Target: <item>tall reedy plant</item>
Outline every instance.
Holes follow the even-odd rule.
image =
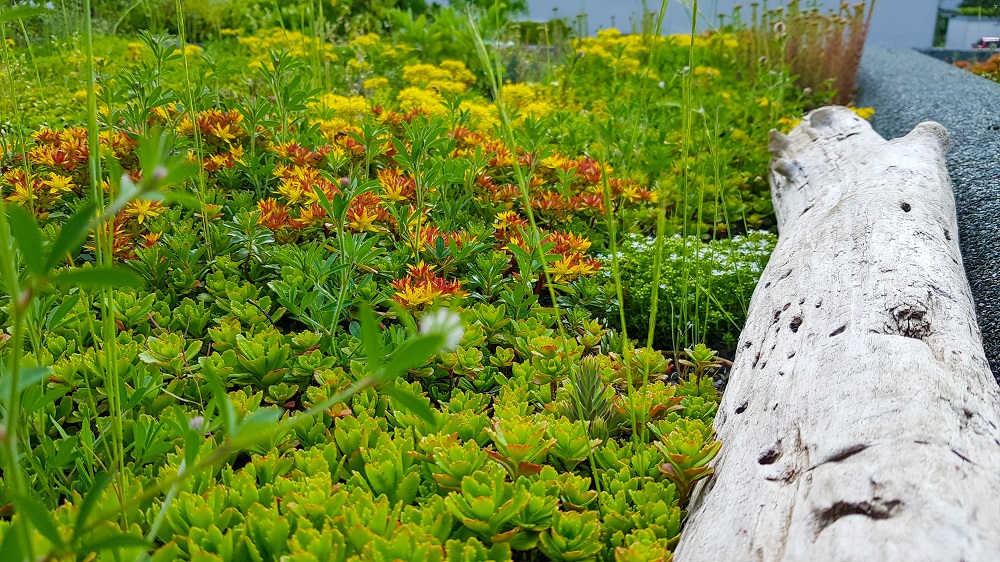
[[[206,209],[208,194],[207,196],[206,173],[203,162],[204,152],[198,118],[196,100],[191,75],[186,39],[185,16],[183,0],[175,0],[177,14],[178,34],[178,41],[183,65],[187,103],[186,111],[191,121],[192,127],[195,153],[198,163],[198,172],[196,180],[198,197],[202,208]],[[212,237],[210,231],[210,213],[206,211],[201,213],[201,218],[204,240],[206,246],[208,259],[212,260],[214,256]]]
[[[500,57],[490,56],[471,11],[467,15],[467,20],[474,39],[479,60],[485,70],[489,87],[494,96],[494,104],[499,118],[501,138],[513,157],[513,167],[521,198],[521,202],[527,215],[531,238],[539,242],[536,248],[542,271],[552,304],[553,311],[564,352],[566,351],[567,334],[562,319],[562,314],[553,283],[547,257],[544,250],[541,233],[532,208],[529,187],[529,180],[517,157],[519,144],[514,132],[511,116],[503,96],[503,77]],[[596,470],[593,448],[589,448],[588,455],[590,466]],[[596,487],[600,491],[599,479],[595,472],[593,480]],[[556,382],[552,381],[552,393],[554,399]],[[580,390],[573,388],[574,394]],[[633,420],[633,435],[635,425]]]
[[[99,294],[101,321],[101,347],[104,354],[104,380],[111,426],[111,443],[107,445],[115,471],[113,487],[121,507],[122,526],[127,527],[127,514],[124,509],[125,499],[128,495],[125,468],[124,437],[122,421],[123,416],[118,368],[118,330],[114,321],[115,307],[113,289],[102,288]],[[85,59],[87,78],[87,117],[89,157],[88,165],[91,195],[97,216],[102,216],[106,207],[102,185],[102,169],[97,106],[97,84],[93,45],[93,30],[90,0],[85,0],[84,36]],[[109,267],[113,262],[113,226],[109,231],[100,226],[94,231],[96,262],[100,267]],[[97,416],[96,409],[92,415]]]

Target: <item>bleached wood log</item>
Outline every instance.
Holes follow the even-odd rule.
[[[947,132],[937,123],[922,123],[904,138],[886,141],[845,107],[815,110],[787,136],[772,132],[771,187],[780,233],[779,242],[751,300],[749,314],[715,426],[724,446],[715,463],[716,473],[697,489],[676,555],[677,562],[818,561],[994,562],[1000,560],[1000,395],[986,360],[958,245],[955,206],[944,158],[948,143]]]

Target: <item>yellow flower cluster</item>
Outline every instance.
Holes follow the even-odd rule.
[[[475,81],[475,76],[461,61],[447,60],[438,65],[419,63],[403,67],[403,79],[412,86],[435,90],[439,92],[452,92],[457,93],[464,92],[469,84]]]
[[[648,50],[647,39],[640,34],[623,35],[618,29],[610,28],[609,29],[599,30],[595,38],[584,38],[578,41],[575,46],[577,53],[586,57],[591,56],[614,60],[618,59],[638,62],[638,58]],[[663,38],[658,38],[657,43],[662,42]]]
[[[872,116],[875,112],[874,108],[868,107],[855,107],[851,106],[850,109],[860,117],[867,120]]]
[[[388,87],[389,83],[389,79],[382,77],[372,77],[364,80],[363,85],[364,88],[370,90],[377,90],[382,89]]]
[[[369,105],[363,96],[345,96],[332,93],[328,93],[321,96],[317,101],[310,104],[311,109],[334,115],[338,118],[350,121],[360,121],[369,111]]]
[[[364,49],[369,49],[379,45],[381,42],[381,37],[375,33],[368,33],[368,34],[357,37],[351,40],[348,44],[352,47],[358,47]]]
[[[324,60],[332,61],[337,59],[332,45],[315,37],[296,31],[291,31],[278,28],[272,28],[259,31],[252,36],[239,38],[239,43],[247,47],[252,57],[249,67],[254,68],[261,68],[265,63],[270,66],[267,53],[268,49],[287,52],[291,55],[297,57],[310,57],[315,55],[318,50]]]
[[[423,110],[432,115],[444,115],[448,112],[444,105],[444,97],[436,91],[417,87],[409,87],[400,91],[397,97],[400,109],[407,111],[415,109]]]
[[[512,83],[503,85],[502,92],[505,101],[512,106],[517,107],[522,115],[536,118],[545,116],[552,112],[553,108],[552,104],[545,100],[540,90],[535,86],[523,83]]]

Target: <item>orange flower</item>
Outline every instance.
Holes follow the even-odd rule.
[[[411,309],[426,306],[444,297],[453,296],[459,296],[463,294],[459,281],[450,281],[438,276],[433,271],[433,267],[421,261],[417,264],[408,266],[409,272],[404,278],[393,281],[391,284],[395,290],[394,299],[404,306]]]
[[[287,209],[284,205],[280,205],[274,198],[268,198],[258,202],[257,207],[260,214],[258,218],[258,223],[263,225],[273,231],[279,230],[283,227],[288,226],[289,218]]]
[[[416,184],[414,179],[402,173],[400,170],[387,168],[378,172],[378,179],[383,188],[383,197],[387,200],[394,203],[410,199],[414,197],[415,193]]]
[[[359,232],[366,231],[377,232],[384,229],[374,223],[379,222],[389,222],[392,218],[383,205],[380,197],[374,193],[370,191],[360,194],[351,201],[346,214],[348,225],[352,230]]]

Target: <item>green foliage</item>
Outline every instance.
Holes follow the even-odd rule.
[[[664,240],[662,255],[663,273],[659,290],[660,306],[654,341],[659,348],[672,349],[674,345],[694,341],[705,341],[732,350],[744,321],[750,298],[776,240],[772,234],[753,232],[748,235],[713,241],[706,244],[691,238],[672,237]],[[622,281],[627,290],[625,303],[629,334],[643,340],[647,331],[655,244],[641,235],[631,235],[623,242],[621,259]],[[686,329],[682,328],[682,318],[692,325]]]
[[[26,37],[54,33],[57,42],[4,46],[4,110],[13,117],[1,132],[0,317],[8,337],[0,347],[0,393],[5,421],[0,558],[203,560],[571,560],[669,560],[682,526],[686,499],[720,449],[710,428],[720,401],[712,380],[727,364],[706,342],[727,355],[774,237],[759,233],[726,239],[731,233],[773,225],[764,175],[766,130],[798,112],[801,101],[781,75],[764,91],[746,85],[725,36],[698,37],[692,51],[674,39],[604,33],[544,50],[513,47],[495,69],[458,8],[425,11],[419,2],[123,2],[95,0],[92,15],[63,5],[39,15],[22,13]],[[654,251],[648,237],[663,216],[665,232],[692,236],[665,239],[659,322],[652,347],[642,347],[623,334],[609,253],[619,240],[628,337],[642,336],[649,313]],[[480,34],[497,46],[514,36],[569,35],[560,25],[517,31],[506,26],[524,3],[476,2]],[[90,15],[100,30],[150,29],[137,35],[75,38],[71,29]],[[682,82],[700,86],[699,113],[682,106]],[[540,80],[483,90],[491,78],[531,75]],[[175,39],[178,3],[185,8],[186,41]],[[92,40],[99,61],[80,54]]]

